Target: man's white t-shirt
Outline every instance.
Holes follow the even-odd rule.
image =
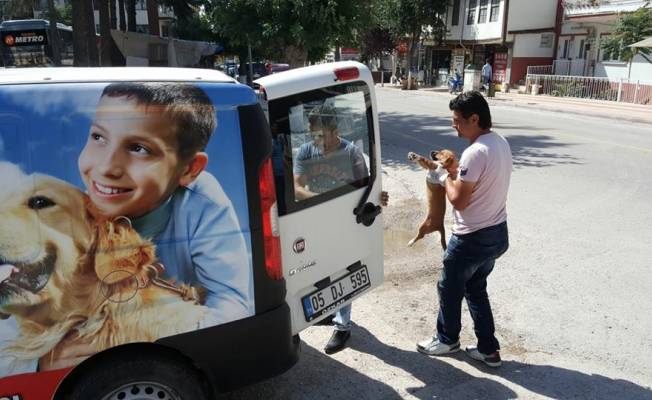
[[[458,235],[467,234],[487,227],[496,225],[505,221],[507,217],[506,210],[506,203],[512,168],[512,159],[510,147],[506,139],[492,131],[479,136],[474,143],[463,151],[459,164],[458,179],[467,182],[475,182],[475,186],[468,206],[463,211],[453,210],[454,223],[453,228],[453,233]]]

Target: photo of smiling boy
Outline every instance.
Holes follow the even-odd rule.
[[[165,268],[165,277],[181,282],[203,287],[206,291],[206,305],[216,311],[206,326],[224,323],[250,316],[254,314],[252,274],[247,261],[245,242],[233,206],[216,179],[205,170],[209,158],[204,150],[216,126],[215,108],[203,90],[193,85],[172,83],[115,83],[107,86],[102,93],[85,145],[78,159],[78,168],[91,200],[101,214],[111,217],[127,216],[140,235],[153,241],[157,245],[156,255]]]

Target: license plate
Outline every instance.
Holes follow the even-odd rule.
[[[363,266],[335,281],[325,288],[316,291],[302,298],[303,309],[306,321],[309,322],[327,313],[334,311],[337,306],[345,302],[370,287],[371,284],[366,266]]]

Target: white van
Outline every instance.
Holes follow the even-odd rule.
[[[0,343],[0,398],[29,400],[56,399],[121,399],[140,394],[171,399],[210,399],[218,393],[283,373],[298,361],[300,332],[383,282],[383,267],[379,128],[371,74],[361,63],[343,62],[296,69],[260,78],[257,92],[222,73],[213,70],[146,68],[79,69],[75,68],[8,70],[0,72]],[[335,140],[343,153],[326,151],[325,140]],[[69,348],[81,344],[86,353],[67,358]]]

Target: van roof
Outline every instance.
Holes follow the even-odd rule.
[[[236,83],[237,81],[220,71],[209,69],[187,68],[141,67],[59,67],[55,68],[12,68],[0,69],[0,85],[17,84],[80,82],[110,82],[119,81],[131,82],[135,81],[144,82],[174,81],[179,82],[213,82]]]

